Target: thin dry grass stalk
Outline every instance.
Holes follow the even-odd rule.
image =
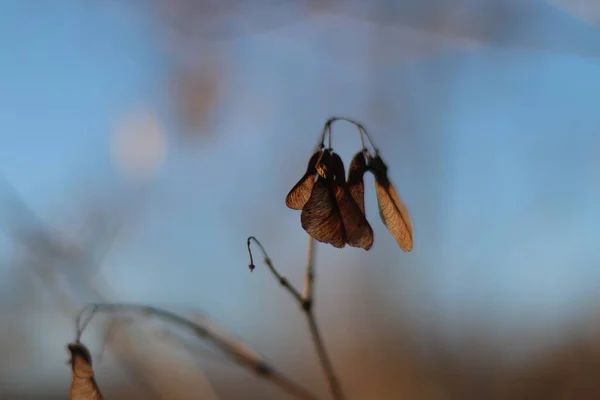
[[[22,264],[29,267],[31,271],[38,276],[65,316],[72,318],[82,309],[74,293],[79,292],[87,293],[101,302],[107,302],[113,294],[106,282],[99,281],[100,275],[96,275],[93,282],[90,277],[100,269],[102,258],[108,251],[124,221],[121,217],[127,215],[129,219],[133,214],[114,209],[94,207],[100,203],[85,204],[85,215],[88,222],[86,240],[79,236],[77,242],[56,235],[62,231],[45,224],[35,211],[28,206],[14,187],[0,178],[0,202],[7,202],[8,216],[16,220],[7,227],[0,224],[15,241],[21,244],[29,252],[27,261]],[[178,374],[178,379],[168,379],[177,372],[168,367],[153,369],[147,367],[152,364],[143,359],[144,355],[132,351],[126,346],[121,346],[122,342],[134,342],[137,346],[147,338],[147,332],[136,326],[131,326],[119,339],[119,344],[112,340],[108,344],[120,363],[137,398],[180,400],[185,397],[186,393],[176,392],[182,387],[181,380],[193,382],[194,387],[192,392],[196,397],[201,394],[203,399],[212,398],[205,396],[213,390],[200,370],[196,369],[193,376]],[[101,361],[102,353],[93,359],[96,363]],[[72,254],[80,255],[74,262],[71,257]],[[71,357],[70,365],[77,358]],[[74,273],[76,268],[82,273]],[[61,251],[68,248],[69,252]]]
[[[104,336],[105,343],[110,342],[112,351],[123,364],[132,364],[146,376],[152,377],[148,383],[154,394],[150,397],[154,399],[183,400],[217,400],[219,397],[198,364],[198,352],[192,350],[193,346],[183,347],[183,342],[179,335],[172,334],[169,328],[155,329],[148,327],[142,326],[133,319],[116,317],[111,320]],[[137,398],[148,399],[147,395],[139,393]]]
[[[270,382],[296,398],[308,400],[314,400],[318,398],[280,373],[265,360],[252,351],[244,344],[216,332],[211,328],[191,321],[169,311],[145,305],[100,303],[98,304],[90,304],[80,311],[76,319],[77,342],[89,323],[97,313],[122,313],[126,312],[156,317],[166,322],[189,330],[199,338],[210,342],[239,364],[254,372],[260,377]],[[83,319],[84,315],[88,316]]]

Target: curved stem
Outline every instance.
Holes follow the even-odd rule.
[[[332,396],[337,400],[344,400],[345,397],[331,361],[328,354],[317,323],[314,311],[314,291],[315,273],[316,243],[314,238],[309,235],[307,265],[306,267],[303,309],[305,313],[310,334],[312,338],[323,372],[324,373]]]
[[[319,329],[314,311],[314,293],[315,271],[315,240],[309,235],[307,265],[306,265],[304,293],[301,297],[299,292],[288,282],[286,278],[282,277],[273,265],[264,248],[256,238],[252,236],[248,238],[248,247],[250,254],[251,262],[250,267],[252,271],[254,267],[250,250],[250,240],[255,241],[261,249],[265,258],[265,263],[271,272],[292,295],[301,307],[304,313],[312,340],[322,369],[330,391],[335,400],[345,400],[345,396],[343,392],[332,363],[327,353],[325,344]]]
[[[345,397],[331,361],[329,357],[323,340],[320,333],[314,313],[311,308],[311,311],[307,312],[307,321],[312,339],[324,373],[326,377],[330,392],[331,392],[335,400],[344,400]]]
[[[334,116],[329,118],[326,122],[323,129],[321,137],[321,148],[324,147],[325,138],[328,131],[329,132],[330,142],[330,148],[331,146],[331,126],[334,122],[339,120],[348,122],[354,125],[358,128],[362,146],[364,150],[368,150],[365,145],[363,135],[366,136],[376,156],[379,152],[373,141],[371,136],[366,129],[363,124],[352,119],[345,117]]]
[[[265,264],[283,287],[292,295],[299,304],[303,305],[303,299],[298,290],[284,277],[280,274],[274,266],[267,252],[258,239],[251,235],[247,240],[247,245],[250,258],[250,263],[249,267],[252,272],[256,268],[253,262],[253,258],[250,245],[251,241],[254,241],[259,247],[263,255]]]

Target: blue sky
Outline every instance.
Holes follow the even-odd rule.
[[[63,0],[49,6],[14,0],[0,5],[0,170],[40,214],[61,220],[51,213],[77,205],[66,197],[78,177],[95,176],[124,183],[110,162],[108,136],[118,122],[129,112],[144,107],[158,113],[170,138],[168,158],[154,184],[158,194],[152,198],[144,222],[127,242],[110,253],[103,271],[121,300],[204,308],[227,326],[260,343],[258,326],[272,315],[284,315],[292,305],[263,273],[247,274],[245,238],[252,233],[263,238],[275,261],[297,260],[280,268],[300,283],[305,240],[296,213],[286,209],[282,198],[300,176],[323,123],[329,115],[342,114],[362,120],[370,128],[390,167],[391,175],[413,216],[416,234],[415,251],[402,254],[378,220],[373,192],[367,194],[367,210],[376,234],[376,245],[370,253],[319,247],[322,273],[324,292],[324,317],[344,312],[344,302],[355,298],[342,284],[356,284],[369,266],[375,281],[381,277],[381,296],[393,310],[397,304],[459,338],[464,324],[480,321],[501,333],[533,324],[565,325],[575,314],[592,311],[600,279],[597,248],[600,152],[600,54],[591,43],[600,43],[599,30],[555,9],[539,6],[549,18],[532,19],[505,45],[439,36],[403,26],[379,28],[346,15],[306,19],[276,30],[224,42],[226,93],[211,133],[214,138],[185,149],[174,137],[178,134],[165,86],[175,57],[160,47],[148,21],[117,1],[100,4]],[[339,125],[333,143],[346,160],[357,150],[358,140],[350,128]],[[372,52],[373,34],[377,32],[398,43],[397,50],[375,57]],[[519,35],[540,45],[543,49],[519,46]],[[555,46],[556,32],[565,32],[568,37]],[[247,303],[268,312],[249,312]],[[68,341],[58,333],[53,343]],[[377,73],[367,74],[375,64]]]

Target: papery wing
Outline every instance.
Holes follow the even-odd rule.
[[[347,182],[347,186],[351,196],[365,217],[366,218],[364,198],[364,174],[367,169],[367,165],[364,154],[362,151],[354,156],[350,164],[349,169]]]
[[[404,251],[411,251],[413,247],[413,228],[409,213],[387,176],[387,167],[379,156],[371,160],[369,167],[375,177],[376,189],[380,215],[382,221]]]
[[[374,239],[373,231],[360,208],[353,199],[350,192],[347,187],[336,186],[336,201],[338,205],[346,236],[346,241],[350,246],[362,248],[367,251],[372,247]]]
[[[338,207],[336,202],[335,193],[332,193],[330,183],[323,178],[319,177],[313,187],[311,195],[309,199],[302,210],[301,217],[301,223],[304,230],[317,241],[330,244],[338,248],[344,247],[346,241],[344,227]]]
[[[332,188],[341,217],[344,228],[347,244],[353,247],[359,247],[369,251],[373,243],[373,232],[360,207],[355,201],[350,191],[346,181],[344,164],[341,158],[336,153],[332,152],[328,164],[328,169],[331,174],[330,178],[333,182]],[[352,175],[355,190],[360,202],[360,184],[357,183],[360,166],[360,159],[352,161],[349,176]],[[361,201],[364,210],[364,200]],[[364,199],[364,186],[363,188],[363,199]]]
[[[312,189],[315,183],[315,179],[317,175],[316,165],[322,152],[318,151],[312,155],[308,163],[307,170],[303,176],[290,191],[286,197],[286,204],[290,209],[301,210],[304,206],[310,197]]]

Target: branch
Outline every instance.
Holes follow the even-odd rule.
[[[253,235],[247,239],[247,244],[250,260],[249,268],[251,272],[255,269],[252,252],[250,247],[251,241],[254,241],[259,247],[263,255],[265,264],[283,287],[289,292],[302,307],[304,307],[304,300],[299,291],[284,277],[277,271],[272,262],[265,249],[260,242]]]
[[[314,273],[315,262],[314,264],[316,247],[315,244],[315,240],[309,235],[307,255],[307,263],[305,277],[303,298],[305,302],[310,303],[313,301],[314,285],[315,271]]]
[[[19,230],[7,226],[6,230],[7,234],[21,244],[39,259],[27,264],[34,274],[38,275],[47,290],[54,299],[60,310],[65,316],[72,318],[80,308],[72,293],[68,294],[64,289],[68,289],[72,292],[74,287],[83,288],[89,291],[102,302],[111,295],[106,295],[110,288],[99,289],[96,282],[89,282],[89,277],[78,275],[76,283],[70,281],[64,288],[59,285],[58,275],[67,275],[66,267],[70,264],[62,250],[65,244],[78,249],[80,254],[87,252],[86,248],[71,242],[66,243],[56,238],[59,231],[44,222],[35,211],[25,201],[14,187],[0,175],[0,201],[7,202],[8,215],[17,218],[14,222]],[[135,383],[138,390],[143,393],[144,398],[160,398],[161,396],[150,384],[153,377],[141,372],[139,364],[129,363],[124,369]],[[92,257],[84,257],[80,260],[85,267],[94,265]],[[47,265],[47,259],[59,259],[58,263],[54,260],[51,265]],[[110,249],[106,246],[102,250],[104,254]],[[37,246],[38,240],[42,245],[42,249]],[[55,269],[52,264],[58,264]]]
[[[247,244],[250,257],[250,270],[253,271],[255,267],[250,246],[251,240],[255,242],[260,248],[263,254],[265,264],[272,273],[296,300],[301,307],[305,315],[312,340],[315,347],[320,364],[327,381],[332,396],[337,400],[345,400],[345,396],[342,389],[328,354],[318,326],[314,312],[315,249],[315,240],[309,236],[307,264],[306,268],[304,292],[302,297],[290,282],[277,271],[263,246],[255,237],[252,236],[247,239]]]
[[[320,148],[323,148],[325,143],[326,135],[329,134],[330,148],[331,146],[331,141],[332,131],[331,127],[335,121],[344,121],[355,125],[358,129],[362,147],[365,150],[367,150],[364,140],[363,136],[365,136],[369,142],[375,154],[378,154],[379,152],[373,141],[371,136],[363,124],[355,120],[345,117],[338,116],[334,116],[329,118],[324,125],[321,135]]]
[[[85,329],[96,313],[102,312],[106,313],[131,312],[148,316],[154,316],[167,322],[187,329],[194,333],[197,337],[208,340],[239,364],[249,369],[262,378],[267,380],[298,399],[316,400],[317,398],[306,390],[282,375],[258,355],[248,350],[244,344],[221,336],[204,326],[193,322],[171,312],[150,306],[131,304],[118,304],[100,303],[98,304],[90,304],[80,311],[76,319],[77,340],[79,340]],[[89,312],[88,317],[81,321],[85,313]]]

